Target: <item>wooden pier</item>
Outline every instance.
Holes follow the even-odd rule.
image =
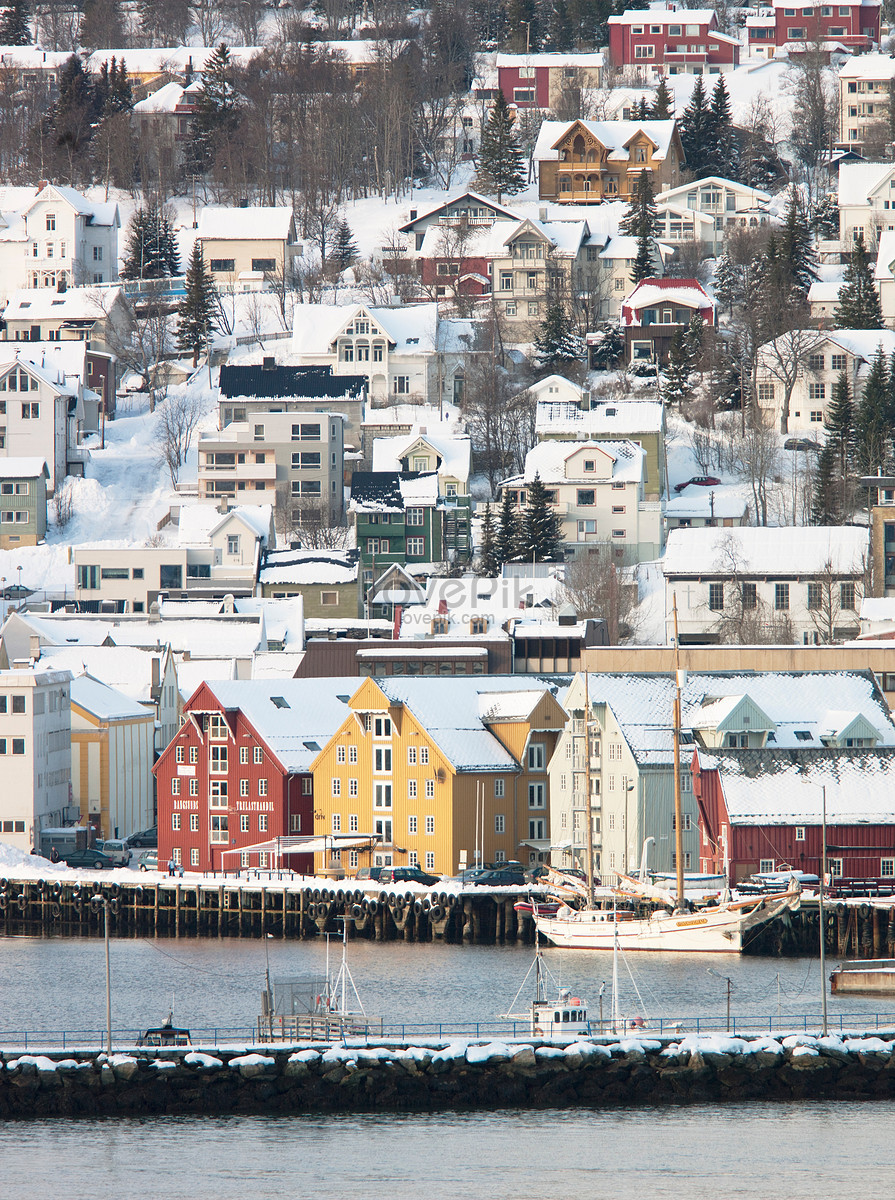
[[[279,880],[207,876],[197,879],[168,878],[144,882],[32,880],[0,879],[0,934],[53,934],[65,936],[94,936],[103,933],[104,901],[109,901],[110,933],[116,937],[257,938],[267,935],[285,939],[313,939],[324,933],[341,933],[343,918],[347,919],[348,936],[380,941],[432,942],[490,944],[534,941],[531,917],[514,909],[519,893],[465,894],[433,891],[423,895],[393,891],[367,891],[344,884],[322,885],[320,880]],[[832,956],[867,959],[895,958],[895,903],[856,899],[833,901],[825,910],[825,947]],[[800,912],[788,913],[755,931],[745,953],[771,956],[816,955],[819,949],[818,904],[803,900]]]

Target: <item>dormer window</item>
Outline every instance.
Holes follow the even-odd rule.
[[[797,741],[809,741],[813,740],[811,732],[804,730],[797,730],[793,732]]]
[[[470,621],[470,634],[483,634],[487,632],[488,621],[486,617],[482,616],[475,616]]]
[[[445,616],[436,616],[431,622],[430,631],[432,635],[445,634],[448,632],[448,618]]]
[[[584,472],[589,473],[593,473],[595,470],[595,460],[584,460],[583,467]]]
[[[728,732],[725,738],[725,745],[730,748],[748,748],[748,732]]]

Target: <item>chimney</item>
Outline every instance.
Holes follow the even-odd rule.
[[[545,207],[540,207],[538,211],[538,217],[539,221],[543,222],[547,221],[548,217],[548,209]]]
[[[412,207],[409,212],[409,220],[413,221],[417,220],[418,210]]]
[[[235,599],[233,595],[229,593],[223,598],[222,611],[225,614],[233,615],[236,611],[235,606]]]
[[[161,675],[160,670],[161,662],[160,658],[154,657],[151,660],[151,695],[157,696],[160,689]]]
[[[276,369],[276,360],[275,356],[264,356],[262,362],[262,370],[268,371]]]
[[[29,651],[30,659],[34,661],[39,661],[41,654],[41,647],[40,636],[35,633],[31,633],[29,639]]]
[[[37,190],[39,194],[43,190],[49,186],[47,180],[40,180],[37,185]]]
[[[160,609],[158,600],[156,598],[150,605],[148,619],[148,623],[158,623],[160,620]]]
[[[218,506],[218,510],[222,515],[226,515],[229,510],[229,503],[227,497],[223,497],[220,502]]]

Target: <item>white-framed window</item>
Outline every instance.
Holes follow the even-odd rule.
[[[349,867],[356,869],[358,866],[358,850],[350,850],[348,855],[349,861]]]
[[[249,779],[240,779],[239,784],[239,795],[242,797],[248,797],[249,793]]]
[[[248,764],[249,760],[249,746],[241,746],[239,752],[239,762],[243,765]]]
[[[805,826],[796,826],[795,833],[795,840],[798,841],[803,842],[806,840],[805,835]]]
[[[198,763],[198,747],[192,745],[189,750],[189,762],[194,765]]]
[[[410,779],[412,780],[408,780],[408,799],[416,799],[418,794],[418,785],[416,780]]]
[[[200,853],[198,848],[194,847],[190,849],[190,866],[198,866],[200,863]]]
[[[392,767],[392,751],[390,747],[374,747],[374,772],[378,774],[391,773]]]
[[[376,783],[374,786],[374,807],[378,809],[391,809],[392,805],[392,783]]]
[[[227,807],[228,801],[228,786],[227,781],[221,780],[215,780],[210,782],[209,789],[209,807],[223,809]]]
[[[348,793],[349,797],[358,797],[358,781],[355,777],[348,780]]]
[[[341,815],[337,813],[333,813],[331,817],[331,831],[334,833],[341,833]]]
[[[426,835],[434,835],[435,831],[435,819],[434,815],[427,815],[425,818],[425,831]]]
[[[424,746],[419,749],[419,757],[420,765],[429,765],[429,748]]]
[[[843,861],[841,857],[827,857],[827,863],[828,871],[832,877],[841,876],[843,871]]]
[[[759,873],[774,873],[776,864],[774,859],[760,859],[759,864]]]
[[[173,777],[171,781],[171,794],[175,796],[180,795],[180,779],[177,777]]]
[[[691,814],[687,813],[682,813],[682,831],[687,832],[691,830],[692,826]],[[676,830],[676,816],[672,815],[672,831]]]
[[[358,753],[357,746],[351,745],[348,749],[348,758],[349,764],[356,764],[358,760]]]
[[[172,819],[171,828],[176,831],[181,829],[181,815],[178,811],[172,814]]]
[[[890,877],[895,876],[895,858],[882,858],[880,861],[880,877]]]
[[[494,783],[494,798],[503,798],[505,795],[505,780],[502,778],[495,778]]]
[[[250,830],[250,818],[248,814],[240,814],[240,833],[248,833]]]
[[[264,760],[263,755],[263,749],[260,745],[253,748],[253,760],[256,765],[262,765]]]
[[[416,835],[418,831],[418,818],[414,815],[410,815],[408,818],[408,835]]]
[[[242,851],[240,855],[240,861],[241,867],[246,868],[250,867],[250,855],[248,851]]]
[[[337,777],[332,777],[331,782],[331,795],[334,797],[341,797],[341,779]]]
[[[691,852],[685,851],[683,856],[684,860],[683,864],[685,869],[689,869],[691,866]],[[676,869],[677,863],[677,857],[676,852],[672,852],[672,869]]]
[[[530,840],[543,840],[546,835],[546,821],[542,818],[528,820],[528,836]]]
[[[357,814],[349,814],[349,833],[357,833],[359,830],[359,818]]]
[[[228,748],[226,744],[221,745],[211,745],[209,748],[209,769],[212,774],[226,774],[228,769]]]
[[[342,764],[346,763],[346,747],[343,745],[339,745],[337,748],[337,763]]]
[[[185,761],[184,756],[184,746],[178,745],[175,750],[175,762],[179,764],[183,763]]]
[[[528,769],[531,771],[545,771],[546,763],[545,745],[542,743],[531,743],[528,749]]]
[[[258,793],[259,797],[265,797],[268,793],[268,781],[266,778],[258,779]]]
[[[229,839],[228,834],[228,818],[227,814],[213,813],[210,816],[210,843],[227,843]]]
[[[425,857],[426,869],[430,871],[435,870],[435,855],[433,851],[427,851]]]
[[[531,783],[528,787],[528,805],[530,809],[540,809],[546,807],[546,786],[542,783]]]
[[[417,765],[417,751],[416,747],[408,747],[407,752],[407,759],[408,765]]]
[[[179,866],[182,861],[182,853],[181,848],[178,847],[173,849],[172,853],[172,857],[175,864]]]
[[[411,557],[421,557],[425,555],[426,551],[426,543],[424,537],[408,537],[406,540],[406,554]]]
[[[494,822],[495,834],[504,834],[506,830],[505,828],[506,823],[504,814],[495,814]]]
[[[189,826],[191,832],[198,832],[199,828],[199,813],[190,813]]]
[[[425,795],[427,799],[432,799],[435,795],[435,782],[431,779],[427,779],[425,783]]]

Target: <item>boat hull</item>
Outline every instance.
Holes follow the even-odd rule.
[[[739,913],[704,913],[658,916],[637,920],[613,921],[611,913],[583,911],[567,917],[536,917],[539,933],[559,947],[613,951],[618,929],[618,948],[622,951],[664,951],[738,953],[742,950],[743,916]]]
[[[895,994],[895,963],[891,960],[872,960],[859,963],[846,963],[830,975],[831,990],[832,994],[872,994],[891,995]]]

